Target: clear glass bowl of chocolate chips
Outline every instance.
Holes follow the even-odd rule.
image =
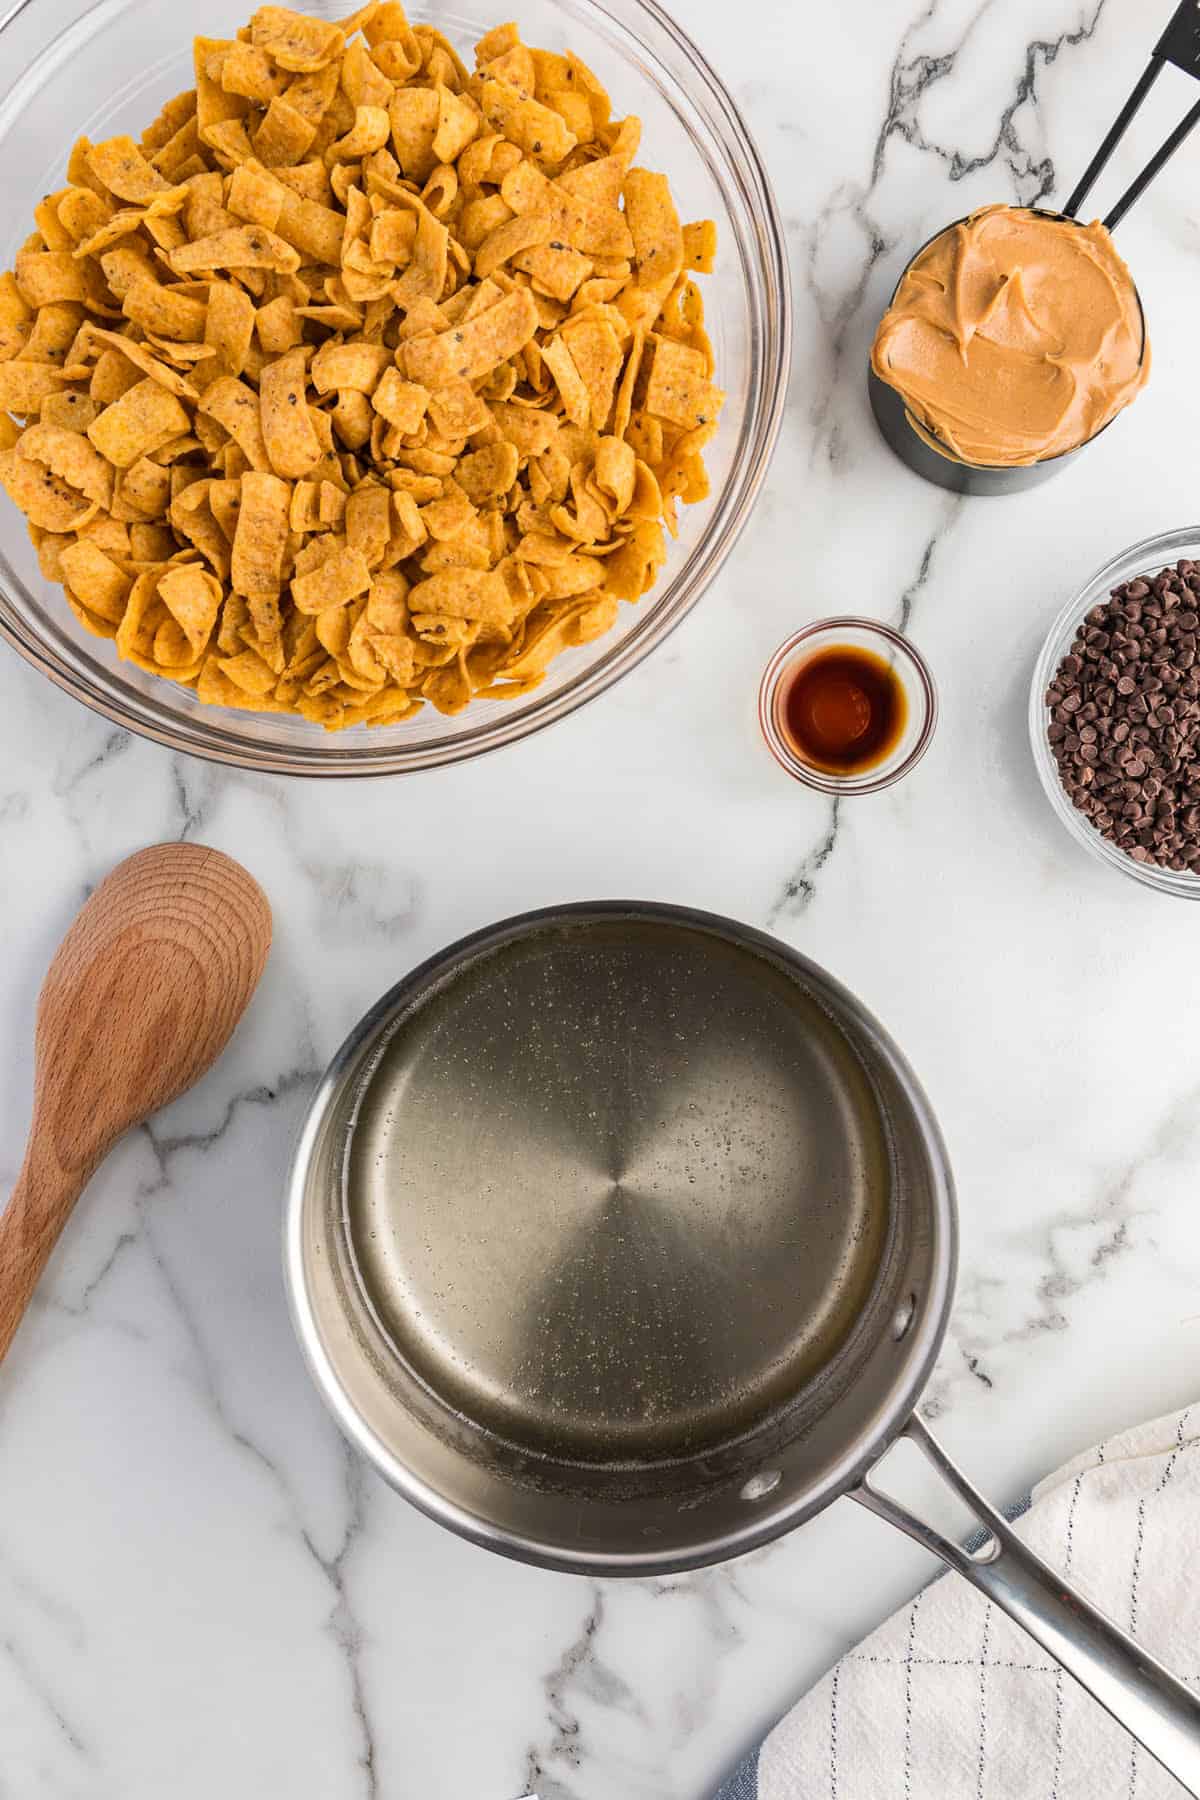
[[[1165,893],[1200,900],[1200,528],[1196,526],[1147,539],[1107,563],[1058,615],[1035,668],[1030,701],[1030,731],[1038,772],[1051,805],[1077,841],[1101,862]]]

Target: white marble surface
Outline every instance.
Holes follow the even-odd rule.
[[[228,775],[124,737],[0,654],[1,1182],[15,1175],[28,1113],[34,997],[55,943],[90,884],[135,846],[186,835],[241,856],[272,894],[279,935],[260,999],[227,1057],[199,1091],[122,1146],[88,1192],[0,1376],[0,1795],[10,1800],[178,1800],[282,1794],[319,1800],[621,1800],[705,1800],[727,1766],[786,1703],[931,1572],[924,1556],[846,1502],[771,1552],[704,1575],[616,1586],[536,1573],[462,1545],[410,1511],[344,1450],[307,1381],[285,1312],[279,1253],[282,1172],[313,1078],[365,1005],[415,961],[463,932],[525,907],[585,897],[636,896],[697,904],[768,926],[829,966],[876,1009],[911,1055],[939,1109],[958,1169],[965,1239],[961,1294],[930,1404],[948,1444],[1001,1500],[1110,1428],[1193,1399],[1200,1382],[1200,1019],[1194,999],[1195,913],[1092,866],[1063,834],[1036,786],[1023,728],[1028,674],[1050,616],[1085,574],[1129,541],[1196,517],[1195,315],[1200,282],[1199,139],[1121,231],[1154,325],[1157,377],[1132,414],[1054,486],[1010,502],[955,502],[906,475],[874,436],[862,371],[872,325],[906,248],[975,202],[1062,197],[1139,70],[1167,0],[845,0],[834,9],[739,0],[737,39],[718,0],[675,0],[676,10],[733,86],[773,170],[794,253],[797,342],[790,412],[766,495],[733,563],[690,621],[648,667],[554,733],[473,766],[384,785],[323,787]],[[943,684],[942,730],[920,772],[892,794],[831,809],[780,774],[759,743],[752,704],[760,666],[788,629],[845,604],[909,624]],[[1172,72],[1121,165],[1129,171],[1193,96]],[[25,25],[51,29],[55,0],[36,0]]]

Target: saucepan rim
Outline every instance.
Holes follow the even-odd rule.
[[[855,1488],[905,1431],[932,1373],[952,1310],[958,1254],[957,1210],[948,1153],[932,1107],[906,1058],[869,1008],[824,968],[779,939],[724,915],[656,902],[609,900],[551,906],[512,916],[460,939],[425,960],[380,997],[350,1032],[316,1088],[301,1128],[287,1187],[284,1234],[285,1280],[293,1324],[311,1376],[344,1435],[390,1485],[427,1517],[482,1547],[535,1566],[571,1573],[612,1576],[674,1573],[718,1563],[776,1540]],[[345,1389],[322,1335],[311,1291],[306,1243],[306,1198],[323,1134],[371,1045],[418,997],[471,961],[533,931],[575,924],[620,921],[658,921],[704,932],[772,957],[799,971],[841,1026],[847,1020],[883,1058],[927,1157],[930,1176],[930,1239],[927,1282],[911,1331],[897,1345],[897,1374],[872,1416],[872,1428],[849,1433],[844,1452],[811,1486],[760,1508],[748,1508],[746,1523],[684,1549],[633,1542],[623,1551],[579,1550],[515,1531],[466,1509],[424,1481],[364,1418]]]

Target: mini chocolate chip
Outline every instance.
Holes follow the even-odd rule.
[[[1108,602],[1090,609],[1046,689],[1048,742],[1066,794],[1106,838],[1140,861],[1179,870],[1200,870],[1200,564],[1185,559],[1176,568],[1160,570],[1150,581],[1140,577],[1113,591]]]

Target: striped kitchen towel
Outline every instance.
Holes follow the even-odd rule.
[[[722,1787],[715,1800],[1178,1800],[1186,1793],[1029,1639],[962,1579],[938,1579],[843,1660],[808,1694]],[[1038,1486],[1017,1530],[1037,1551],[1183,1679],[1200,1688],[1200,1412],[1200,1406],[1129,1431],[1081,1456]]]

